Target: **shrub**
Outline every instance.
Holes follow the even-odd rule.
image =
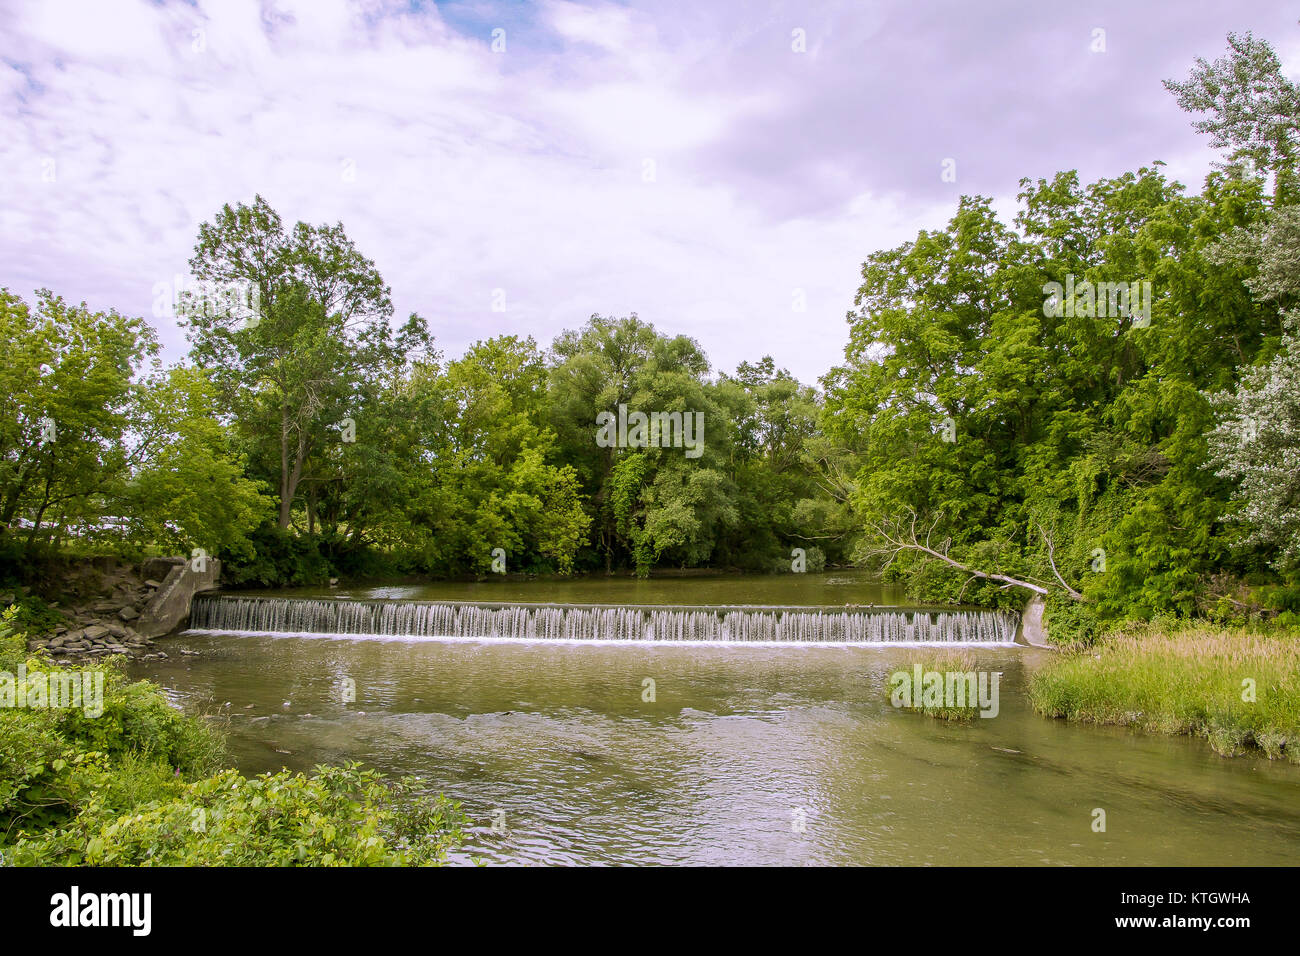
[[[245,778],[233,769],[185,786],[179,794],[138,806],[123,816],[93,800],[71,825],[19,842],[10,854],[15,865],[162,866],[379,866],[435,864],[444,861],[448,848],[460,840],[464,821],[459,806],[443,798],[416,799],[418,780],[385,783],[376,773],[350,764],[339,767],[318,767],[311,776],[288,771]]]
[[[116,657],[82,667],[103,674],[103,712],[92,718],[82,709],[11,707],[0,709],[0,847],[11,862],[30,865],[413,865],[437,863],[461,836],[464,817],[456,803],[419,795],[417,780],[389,783],[355,765],[319,768],[310,776],[288,771],[249,779],[230,769],[218,772],[225,754],[222,736],[203,721],[174,709],[156,684],[128,681]],[[14,673],[21,664],[32,674],[61,669],[43,654],[27,654],[25,635],[13,625],[19,611],[11,606],[0,618],[0,669]]]
[[[1058,593],[1053,593],[1047,599],[1044,611],[1043,622],[1050,642],[1060,645],[1070,645],[1085,647],[1093,645],[1101,632],[1101,623],[1094,608],[1086,603],[1074,601]]]

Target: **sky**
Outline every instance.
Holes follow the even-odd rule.
[[[1009,220],[1020,180],[1077,168],[1085,182],[1164,160],[1168,174],[1196,189],[1217,156],[1160,82],[1186,77],[1196,58],[1224,55],[1226,33],[1251,31],[1273,43],[1291,76],[1300,74],[1300,0],[1203,0],[1096,2],[965,0],[542,2],[391,2],[387,0],[0,1],[0,285],[27,298],[44,286],[69,300],[150,319],[171,361],[183,358],[187,345],[166,304],[178,276],[185,277],[199,228],[226,205],[264,196],[286,222],[339,223],[389,283],[398,318],[418,311],[449,358],[493,334],[531,335],[542,345],[594,315],[637,315],[663,332],[697,338],[719,372],[767,355],[809,384],[841,360],[863,259],[946,223],[963,193],[990,196]]]

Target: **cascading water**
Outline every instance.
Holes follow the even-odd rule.
[[[437,602],[368,602],[326,599],[271,598],[199,595],[193,602],[190,627],[197,630],[280,633],[533,640],[820,643],[962,643],[1013,644],[1019,617],[1006,612],[770,607],[603,606]]]

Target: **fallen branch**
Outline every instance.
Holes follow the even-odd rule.
[[[917,533],[917,514],[912,510],[906,533],[896,533],[890,530],[890,526],[882,523],[874,526],[873,531],[886,543],[887,547],[875,549],[876,554],[889,554],[886,567],[902,552],[912,552],[924,554],[969,575],[971,579],[979,579],[1001,583],[1003,588],[1018,587],[1045,597],[1051,592],[1049,586],[1030,580],[1017,578],[997,572],[980,570],[954,558],[948,553],[951,546],[951,539],[946,539],[936,547],[932,542],[932,533],[939,520],[937,516],[922,536]],[[1049,561],[1057,580],[1072,600],[1083,602],[1084,596],[1065,582],[1057,571],[1054,563],[1052,542],[1043,531],[1049,550]],[[970,583],[969,578],[962,590]]]

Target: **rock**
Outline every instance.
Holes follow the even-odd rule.
[[[119,617],[125,621],[131,621],[137,619],[140,615],[134,608],[127,606],[129,607],[123,607],[119,612]]]
[[[84,632],[85,638],[93,641],[105,637],[110,633],[107,627],[99,625],[91,625],[86,628]]]
[[[92,606],[92,610],[97,613],[107,613],[117,611],[121,606],[119,602],[107,601],[99,602]]]
[[[120,625],[110,623],[106,625],[110,634],[115,638],[124,639],[127,637],[127,629]]]
[[[144,582],[144,586],[148,588],[155,589],[161,587],[161,582],[153,579],[149,579]]]
[[[53,632],[55,635],[62,634],[68,632],[69,628],[65,626],[60,625],[53,628]]]
[[[62,636],[56,636],[47,643],[50,648],[61,647],[67,643],[67,638]]]
[[[111,652],[116,653],[125,654],[129,653],[127,647],[119,644],[110,644],[107,649]]]

